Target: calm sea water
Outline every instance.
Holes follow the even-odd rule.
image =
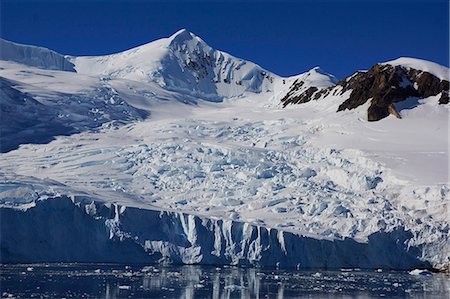
[[[101,264],[34,264],[32,265],[1,265],[0,286],[2,297],[27,298],[192,298],[294,298],[310,297],[333,298],[401,297],[414,298],[450,298],[450,277],[444,274],[430,274],[412,275],[407,272],[363,271],[356,269],[343,269],[339,271],[287,271],[283,270],[227,267],[183,266],[132,266]]]

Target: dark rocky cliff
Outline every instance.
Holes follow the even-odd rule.
[[[342,86],[341,94],[351,89],[350,97],[339,106],[338,111],[349,109],[353,109],[365,103],[371,98],[371,103],[368,109],[368,121],[375,121],[388,117],[390,109],[395,108],[394,103],[400,102],[412,97],[424,98],[441,94],[439,104],[447,104],[449,101],[449,81],[439,79],[430,73],[418,70],[405,68],[401,66],[396,66],[376,64],[366,72],[359,72],[348,79],[337,83]]]

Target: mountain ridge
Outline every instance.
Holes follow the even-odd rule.
[[[184,28],[166,38],[162,38],[118,53],[100,56],[64,56],[53,51],[40,47],[21,45],[2,40],[1,46],[13,44],[15,48],[10,47],[0,55],[0,60],[9,60],[42,68],[75,71],[81,74],[96,76],[101,76],[104,80],[121,78],[144,82],[153,82],[166,89],[211,101],[220,101],[224,99],[242,96],[247,92],[259,93],[264,92],[275,92],[273,103],[279,102],[284,107],[293,104],[300,104],[328,96],[333,84],[345,87],[341,93],[348,89],[348,81],[365,72],[359,71],[339,81],[333,76],[316,67],[304,73],[289,77],[281,77],[251,62],[237,58],[224,52],[213,49],[202,39],[193,33]],[[448,93],[445,92],[449,76],[448,68],[426,60],[405,57],[401,57],[391,61],[381,62],[376,65],[390,65],[402,68],[427,72],[444,82],[438,92],[443,92],[440,103],[444,104],[448,102]],[[388,105],[390,110],[395,109],[388,103],[376,112],[368,111],[367,119],[378,120],[387,115]],[[30,59],[28,52],[38,51],[53,61],[49,63],[35,62],[40,59]],[[337,112],[347,109],[352,109],[360,105],[348,105],[348,98],[339,108]],[[358,102],[363,102],[369,98],[365,95],[366,99],[359,99]],[[420,95],[420,93],[409,92],[410,95]],[[315,72],[315,76],[307,75]],[[399,100],[406,100],[406,96]],[[432,95],[438,94],[437,90]]]
[[[11,44],[21,47],[26,47],[39,49],[57,54],[70,59],[78,58],[99,57],[107,57],[127,53],[127,54],[136,50],[154,43],[161,43],[165,41],[169,41],[169,44],[176,45],[182,44],[189,40],[195,39],[212,49],[204,40],[185,28],[182,28],[170,36],[169,37],[157,39],[125,50],[114,53],[96,56],[86,55],[79,55],[81,56],[61,54],[55,51],[45,47],[17,43],[0,38],[0,42]],[[449,68],[426,59],[408,57],[406,56],[401,56],[397,58],[389,61],[377,63],[380,64],[403,65],[420,70],[427,71],[442,79],[448,79],[449,75],[448,70],[449,72]],[[15,60],[0,55],[0,60],[8,60],[15,61]],[[285,79],[303,74],[301,73],[297,75],[287,76],[277,76]],[[321,67],[313,67],[309,71],[316,69]],[[22,64],[27,64],[25,60]],[[345,77],[348,78],[352,76],[352,75]],[[240,60],[247,61],[247,60],[240,59]]]

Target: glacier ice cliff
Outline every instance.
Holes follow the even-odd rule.
[[[211,219],[179,212],[151,210],[96,202],[87,203],[65,196],[36,201],[34,206],[24,209],[13,207],[0,207],[1,263],[32,262],[99,262],[199,264],[214,265],[221,264],[272,267],[322,268],[326,269],[345,268],[379,268],[394,269],[431,268],[430,264],[421,260],[421,247],[407,246],[407,240],[411,237],[411,233],[400,228],[390,232],[378,232],[369,236],[367,243],[360,243],[348,238],[340,240],[318,239],[311,237],[236,221]]]
[[[46,48],[15,43],[0,38],[0,60],[12,61],[26,65],[43,69],[75,72],[74,65],[65,56]]]

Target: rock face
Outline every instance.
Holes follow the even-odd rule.
[[[311,100],[313,95],[318,91],[318,88],[314,87],[305,88],[307,89],[294,97],[293,93],[299,90],[303,87],[304,83],[304,81],[300,81],[296,80],[292,86],[292,88],[281,101],[283,103],[283,107],[285,107],[290,104],[298,104],[305,103]]]
[[[313,86],[309,86],[300,78],[294,82],[287,93],[281,100],[283,108],[290,104],[300,104],[308,102],[312,100],[319,100],[330,95],[343,95],[350,92],[349,97],[339,105],[337,111],[349,110],[354,109],[364,104],[370,100],[370,105],[367,112],[367,119],[370,121],[377,121],[386,117],[391,114],[401,119],[401,117],[395,106],[396,103],[412,98],[426,98],[430,96],[435,96],[440,94],[439,104],[449,104],[449,81],[441,78],[435,75],[430,72],[400,65],[376,64],[367,71],[360,71],[345,79],[338,82],[337,85],[320,88]]]
[[[283,107],[292,104],[300,104],[308,102],[312,100],[316,100],[327,95],[332,87],[336,84],[337,81],[335,77],[331,75],[316,67],[307,72],[296,77],[294,81],[285,95],[281,100]]]
[[[449,81],[439,79],[430,73],[414,69],[407,69],[401,66],[397,66],[376,64],[371,69],[366,72],[359,72],[348,79],[337,83],[342,86],[341,94],[351,89],[350,97],[339,106],[338,111],[349,109],[353,109],[365,103],[372,98],[368,111],[368,121],[376,121],[388,116],[391,112],[396,115],[396,111],[393,107],[393,103],[404,101],[410,97],[415,97],[424,98],[441,94],[439,104],[445,104],[449,102],[448,97]]]

